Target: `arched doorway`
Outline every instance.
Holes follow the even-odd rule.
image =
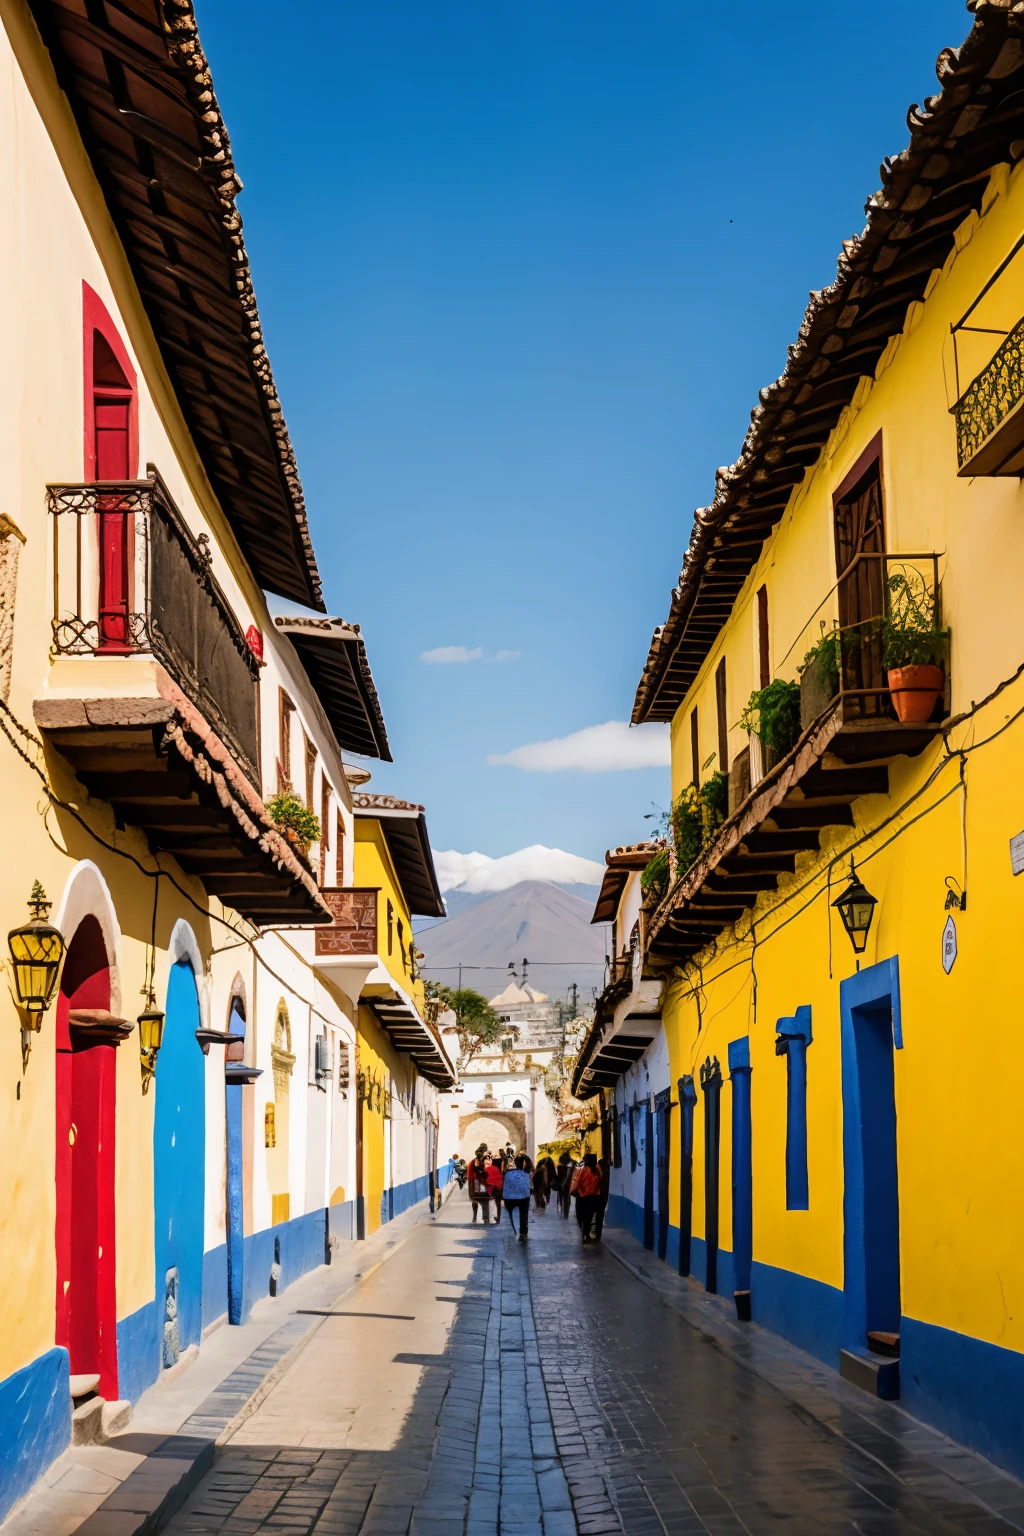
[[[205,1157],[205,1087],[204,1058],[194,1033],[201,1022],[194,972],[187,960],[172,964],[167,992],[165,1028],[155,1076],[154,1157],[154,1193],[157,1302],[163,1306],[163,1365],[174,1365],[181,1351],[200,1340],[202,1325],[202,1281],[204,1237]]]
[[[283,998],[277,1008],[271,1054],[274,1084],[274,1101],[266,1120],[267,1172],[272,1208],[272,1225],[290,1220],[289,1163],[290,1080],[295,1060],[293,1053],[289,1014]]]
[[[71,939],[64,964],[56,1009],[56,1224],[56,1343],[69,1350],[71,1376],[99,1376],[97,1392],[109,1401],[118,1398],[116,1327],[115,1176],[115,1045],[73,1037],[69,1016],[73,1009],[109,1010],[111,998],[109,959],[99,922],[90,914],[81,921]]]

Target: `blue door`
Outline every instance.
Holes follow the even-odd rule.
[[[889,959],[841,983],[844,1189],[844,1344],[848,1351],[898,1353],[901,1312],[897,1135],[893,1051],[902,1044],[898,965]]]
[[[741,1319],[749,1320],[752,1261],[752,1145],[749,1036],[728,1043],[728,1061],[732,1091],[732,1185],[734,1292],[737,1312]]]
[[[228,1303],[229,1324],[242,1323],[244,1287],[243,1268],[244,1239],[243,1218],[242,1102],[243,1084],[228,1080],[225,1085],[226,1105],[226,1152],[227,1182],[226,1199]],[[246,1025],[240,1002],[237,998],[233,1000],[228,1029],[230,1033],[244,1036]]]
[[[154,1176],[156,1296],[163,1309],[163,1365],[173,1365],[181,1351],[200,1340],[202,1323],[202,1282],[204,1239],[205,1153],[204,1058],[194,1033],[201,1023],[194,973],[187,961],[172,965],[167,994],[165,1027],[155,1075]]]

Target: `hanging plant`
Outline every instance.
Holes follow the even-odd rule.
[[[310,845],[320,840],[321,832],[319,818],[291,791],[276,796],[266,803],[266,809],[268,816],[278,830],[282,831],[288,841],[300,848],[303,853],[307,852]]]
[[[673,805],[670,821],[679,873],[684,874],[695,862],[707,844],[712,840],[728,813],[728,778],[722,771],[716,771],[699,788],[692,784],[686,786]]]
[[[644,897],[655,896],[658,901],[667,893],[670,875],[668,848],[661,848],[654,855],[642,871],[640,877],[640,886]]]
[[[756,736],[765,752],[773,754],[777,760],[787,754],[800,736],[800,686],[796,683],[775,679],[763,688],[752,692],[738,722],[739,726],[750,735]]]

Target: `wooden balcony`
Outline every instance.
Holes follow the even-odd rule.
[[[54,600],[52,662],[46,688],[33,702],[34,717],[47,742],[67,759],[89,794],[110,804],[118,824],[140,827],[154,851],[172,854],[184,872],[201,880],[206,890],[257,924],[323,923],[329,916],[308,863],[274,827],[265,810],[258,787],[257,662],[211,570],[209,556],[188,531],[156,473],[143,483],[50,487],[54,545]]]
[[[52,524],[53,605],[51,654],[55,657],[92,657],[112,662],[128,656],[152,656],[208,721],[255,786],[259,786],[258,683],[260,665],[212,569],[212,557],[206,534],[193,537],[155,468],[146,480],[47,487]]]
[[[845,688],[820,708],[810,704],[811,721],[792,750],[757,782],[720,828],[719,833],[646,919],[646,955],[654,964],[680,964],[693,957],[753,907],[760,893],[777,889],[779,875],[795,873],[798,855],[819,851],[821,832],[828,827],[854,825],[853,802],[865,795],[887,795],[889,787],[888,764],[898,756],[917,756],[941,731],[945,702],[940,700],[930,721],[904,724],[895,717],[887,691],[869,681],[868,686]],[[844,684],[851,678],[844,659]]]
[[[315,935],[315,954],[318,959],[355,956],[371,956],[377,953],[377,918],[378,888],[326,888],[320,892],[332,915],[331,926],[317,928]]]

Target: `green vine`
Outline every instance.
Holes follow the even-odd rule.
[[[752,692],[738,723],[747,734],[757,736],[762,748],[772,752],[779,758],[786,755],[800,736],[800,689],[797,683],[776,679],[763,688]]]

